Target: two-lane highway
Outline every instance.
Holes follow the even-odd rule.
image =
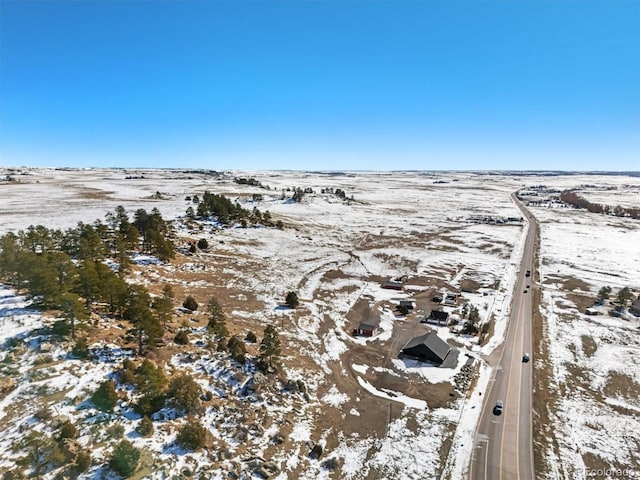
[[[518,277],[515,283],[513,299],[505,341],[500,350],[496,352],[499,356],[488,390],[485,395],[483,407],[477,428],[474,449],[470,467],[470,478],[476,480],[533,480],[532,415],[532,362],[536,361],[532,354],[530,362],[523,362],[523,354],[532,352],[531,332],[532,328],[532,291],[534,274],[535,242],[537,234],[537,225],[534,218],[513,195],[514,201],[528,221],[528,230]],[[493,410],[498,400],[504,401],[504,409],[502,415],[495,415]],[[532,271],[531,277],[526,276],[527,269]]]

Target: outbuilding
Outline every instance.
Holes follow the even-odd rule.
[[[399,306],[401,307],[405,307],[410,310],[411,310],[414,308],[414,304],[413,300],[400,300],[399,302]]]
[[[449,313],[441,310],[432,310],[428,317],[426,317],[422,322],[429,323],[446,324],[448,319]]]
[[[392,280],[385,282],[380,286],[384,289],[398,290],[402,290],[403,288],[403,283],[399,281],[395,281]]]
[[[365,323],[363,322],[358,325],[354,332],[354,335],[359,336],[371,337],[378,333],[380,329],[379,328],[379,324],[376,322]]]

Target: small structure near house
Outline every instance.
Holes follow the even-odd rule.
[[[402,290],[403,288],[403,282],[392,280],[385,282],[380,286],[384,289],[398,290]]]
[[[441,365],[452,350],[451,347],[434,332],[415,337],[408,342],[402,349],[402,353],[408,356],[416,358],[420,360],[432,362]]]
[[[399,302],[399,306],[407,308],[409,310],[413,310],[414,306],[414,304],[413,300],[400,300]]]
[[[360,323],[353,333],[354,336],[358,336],[371,337],[378,333],[380,331],[379,324],[379,320],[370,320],[372,321]]]
[[[439,325],[446,324],[448,319],[449,313],[444,311],[438,310],[432,310],[429,315],[422,321],[425,323],[436,323]]]

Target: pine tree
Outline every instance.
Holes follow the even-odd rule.
[[[194,311],[198,309],[199,305],[195,299],[190,295],[188,295],[184,301],[183,303],[183,307],[189,310]]]
[[[93,395],[92,394],[91,401],[100,411],[112,412],[117,402],[118,396],[113,381],[109,381],[103,382]]]
[[[287,295],[285,301],[287,305],[291,308],[295,308],[299,305],[299,301],[298,296],[296,292],[290,291]]]
[[[84,260],[81,264],[78,270],[77,285],[75,291],[85,299],[85,304],[87,308],[91,305],[91,303],[100,298],[101,290],[101,280],[98,271],[97,263],[90,260]]]
[[[60,305],[63,318],[69,323],[71,336],[75,340],[76,332],[76,321],[85,322],[89,317],[88,313],[84,304],[80,299],[77,294],[71,293],[64,293],[60,300]]]
[[[135,385],[139,392],[144,395],[161,395],[168,382],[162,367],[156,365],[150,360],[146,359],[135,369]]]
[[[602,302],[604,302],[610,295],[612,290],[610,286],[604,286],[599,290],[598,295],[598,299]]]
[[[161,296],[154,299],[152,306],[156,312],[158,318],[163,325],[166,326],[167,322],[171,320],[173,311],[173,293],[170,285],[165,285],[163,292]]]
[[[154,429],[153,423],[148,416],[144,415],[142,419],[136,428],[136,432],[145,437],[149,436],[153,433]]]
[[[279,359],[281,352],[281,345],[279,336],[274,326],[270,325],[266,325],[264,332],[264,336],[260,346],[260,359],[262,363],[267,371],[273,371]]]
[[[171,379],[167,393],[167,398],[171,404],[180,412],[184,414],[191,414],[200,413],[202,409],[202,404],[200,399],[202,392],[201,386],[188,374],[181,374]]]
[[[146,358],[140,366],[136,369],[134,383],[136,387],[141,394],[141,397],[135,407],[136,411],[144,415],[150,415],[156,412],[162,408],[165,400],[164,392],[168,382],[163,369]]]
[[[207,436],[207,431],[196,418],[190,418],[180,429],[176,438],[176,443],[182,448],[195,451],[200,449],[205,445]]]
[[[109,466],[117,473],[126,478],[132,476],[137,467],[140,457],[140,451],[129,442],[123,439],[115,448],[112,454],[112,456],[109,462]]]
[[[627,301],[631,299],[633,296],[629,288],[630,287],[625,287],[621,289],[620,289],[617,295],[617,298],[619,302],[622,306],[626,306]]]
[[[226,316],[222,307],[215,297],[211,297],[207,305],[207,310],[209,314],[209,321],[207,327],[209,333],[225,339],[229,333],[226,324]]]

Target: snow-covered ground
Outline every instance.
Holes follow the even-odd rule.
[[[532,207],[532,212],[540,221],[541,231],[540,280],[542,285],[542,311],[549,358],[536,362],[539,374],[545,374],[541,367],[549,368],[552,401],[548,403],[547,412],[553,424],[554,438],[547,445],[546,456],[550,466],[546,478],[586,478],[587,472],[606,471],[597,478],[631,478],[633,474],[640,477],[640,421],[638,396],[640,392],[640,319],[625,311],[620,318],[610,315],[615,305],[608,303],[593,308],[599,315],[585,315],[586,308],[592,306],[601,287],[612,286],[612,301],[620,288],[629,287],[637,298],[640,287],[640,222],[633,220],[556,206],[552,207]],[[571,186],[590,201],[609,205],[638,206],[639,181],[628,177],[571,178],[573,186],[560,176],[540,183],[561,190]],[[615,469],[633,471],[620,477]]]
[[[66,228],[100,219],[120,205],[129,211],[157,208],[166,219],[175,219],[177,233],[184,241],[206,237],[212,248],[166,265],[141,257],[132,280],[152,287],[171,282],[181,292],[194,292],[202,302],[214,291],[233,319],[230,329],[260,331],[268,323],[282,326],[284,376],[306,383],[306,395],[270,392],[239,405],[231,401],[253,374],[220,357],[200,354],[190,363],[175,355],[168,364],[172,371],[191,370],[212,394],[217,408],[208,407],[201,419],[214,436],[216,448],[232,452],[231,460],[182,452],[172,443],[180,420],[160,422],[152,439],[142,438],[133,431],[140,419],[124,404],[118,411],[128,439],[143,449],[160,465],[148,478],[171,478],[186,468],[220,479],[230,470],[258,478],[256,471],[244,466],[256,456],[277,464],[277,478],[464,478],[481,401],[476,390],[485,391],[491,371],[480,359],[476,389],[442,407],[430,408],[428,399],[375,384],[376,374],[451,387],[468,354],[478,357],[491,352],[501,341],[507,325],[512,289],[526,227],[509,194],[527,185],[547,184],[559,189],[602,181],[600,176],[520,176],[466,173],[365,173],[233,172],[221,175],[173,170],[72,170],[28,169],[9,172],[15,181],[0,183],[0,233],[27,228],[30,224]],[[591,221],[577,211],[541,209],[533,209],[543,223],[542,275],[553,365],[559,382],[564,381],[566,352],[581,352],[570,346],[575,334],[561,318],[573,308],[560,280],[579,266],[592,295],[605,281],[612,286],[640,286],[636,228],[624,228],[622,219],[599,218],[598,242],[583,242],[589,250],[577,249]],[[482,319],[493,322],[494,337],[480,347],[475,337],[457,335],[445,327],[434,327],[442,338],[460,344],[459,365],[454,370],[394,361],[399,350],[398,335],[422,334],[429,328],[417,321],[429,308],[404,319],[392,312],[399,299],[415,298],[427,306],[423,291],[459,291],[464,280],[478,283],[479,291],[465,294],[456,306],[444,307],[457,319],[462,301],[477,306]],[[0,401],[0,423],[6,435],[0,441],[0,452],[10,452],[21,431],[34,425],[7,417],[7,409],[23,404],[26,415],[37,403],[27,395],[36,389],[28,384],[39,339],[33,331],[45,322],[38,312],[26,311],[26,300],[6,288],[0,292],[0,343],[20,335],[34,345],[15,360],[20,370],[10,369],[18,386]],[[50,351],[54,363],[40,382],[48,387],[56,411],[81,423],[88,411],[77,408],[118,365],[105,362],[83,362],[70,358],[59,346]],[[203,222],[200,230],[183,223],[188,197],[208,190],[227,195],[249,209],[256,207],[283,222],[286,228],[218,228],[215,222]],[[602,328],[576,313],[599,345],[592,359],[581,358],[584,369],[597,359],[590,388],[603,388],[607,375],[621,367],[635,339],[621,345],[622,321],[596,317]],[[382,435],[362,435],[357,425],[367,421],[366,401],[393,403],[397,415],[387,421]],[[583,423],[571,419],[576,429],[605,422],[601,412],[575,391],[554,420],[569,421],[561,412],[588,412]],[[354,325],[351,315],[364,305],[380,322],[380,332],[371,339],[350,336]],[[87,426],[78,440],[92,446],[96,463],[86,478],[97,478],[107,471],[99,460],[108,458],[111,446],[105,439],[96,447]],[[241,446],[233,434],[248,413],[271,419],[259,431],[251,431]],[[562,456],[578,469],[580,452],[596,447],[584,436],[584,447],[561,442]],[[623,395],[609,395],[603,404],[606,408],[637,413],[638,404]],[[362,352],[389,351],[389,362],[361,364],[363,357],[352,357]],[[286,291],[298,292],[301,306],[294,311],[281,307]],[[381,289],[381,281],[402,277],[407,281],[403,292]],[[313,188],[299,204],[290,200],[292,187]],[[232,177],[256,177],[265,188],[235,184]],[[638,180],[628,177],[605,177],[610,183],[638,186]],[[627,424],[621,422],[600,427],[615,437]],[[310,447],[317,443],[325,447],[320,461],[309,457]],[[17,455],[0,455],[0,470],[9,468]],[[343,189],[349,202],[321,189]],[[285,435],[282,449],[270,440],[277,432]],[[613,331],[611,345],[603,341],[606,330]],[[619,439],[607,453],[623,448]]]

